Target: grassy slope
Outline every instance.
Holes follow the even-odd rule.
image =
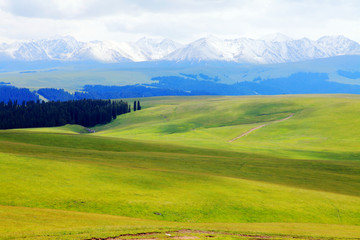
[[[88,133],[88,132],[85,127],[78,125],[72,125],[68,124],[68,125],[58,127],[54,127],[36,128],[22,129],[18,129],[20,133],[25,131],[32,132],[41,132],[52,133],[71,134],[75,134]]]
[[[355,95],[307,95],[301,96],[240,97],[221,97],[206,99],[188,99],[174,98],[166,103],[163,99],[143,99],[143,105],[148,106],[157,105],[147,110],[122,116],[119,120],[107,125],[98,127],[98,135],[153,140],[170,141],[185,145],[227,149],[237,151],[262,152],[267,155],[283,156],[287,158],[330,159],[360,159],[360,155],[358,151],[359,143],[360,128],[355,127],[360,123],[360,114],[357,110],[360,104],[360,98]],[[249,129],[267,122],[287,117],[292,113],[296,113],[291,120],[270,125],[230,144],[227,141],[239,135]]]
[[[56,209],[134,217],[148,220],[125,220],[132,226],[122,229],[124,218],[67,212],[69,219],[75,219],[72,225],[59,216],[60,225],[36,223],[30,227],[33,231],[20,229],[20,225],[29,224],[27,218],[39,217],[54,221],[61,212],[56,212],[55,217],[45,210],[12,210],[20,208],[1,207],[0,218],[8,227],[0,228],[0,236],[15,236],[15,230],[25,231],[24,235],[48,234],[77,234],[82,237],[91,234],[98,235],[123,232],[138,227],[143,230],[164,227],[179,227],[184,222],[191,222],[185,226],[223,230],[251,231],[289,234],[291,223],[304,223],[303,228],[293,233],[302,235],[343,236],[352,237],[359,233],[359,227],[339,227],[326,233],[325,226],[316,223],[360,225],[360,162],[358,156],[358,130],[354,125],[359,120],[357,110],[360,99],[353,96],[306,97],[258,97],[230,98],[226,97],[185,99],[179,98],[153,98],[142,101],[145,110],[121,116],[111,124],[95,128],[98,136],[70,134],[80,132],[81,128],[68,126],[49,133],[53,129],[19,130],[9,130],[0,132],[0,205],[50,209]],[[285,117],[294,112],[294,117],[284,122],[271,124],[233,143],[227,141],[254,126]],[[207,222],[212,224],[199,225],[195,222]],[[81,223],[75,221],[80,215],[83,219]],[[17,224],[8,219],[10,214]],[[105,219],[100,224],[95,218]],[[272,226],[261,223],[279,223]],[[178,223],[161,222],[165,220]],[[163,215],[154,215],[158,211]],[[94,229],[94,222],[99,227]]]

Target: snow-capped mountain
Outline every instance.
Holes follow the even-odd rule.
[[[136,42],[136,45],[140,50],[144,57],[145,56],[147,60],[160,60],[162,59],[169,54],[182,47],[182,44],[180,44],[176,42],[169,39],[157,40],[149,38],[143,37]]]
[[[165,59],[178,61],[185,60],[197,61],[214,60],[231,61],[244,63],[248,62],[265,64],[274,63],[294,62],[320,58],[344,55],[360,55],[360,44],[342,36],[327,37],[323,37],[316,41],[313,41],[306,38],[294,40],[284,35],[277,35],[272,37],[257,40],[248,38],[244,38],[224,40],[212,37],[200,39],[183,47],[168,55]]]
[[[279,33],[274,33],[276,34],[272,34],[266,35],[260,38],[260,40],[263,40],[269,42],[281,42],[292,41],[293,39],[283,34]]]
[[[358,43],[343,36],[324,36],[317,40],[316,43],[322,50],[328,54],[342,55],[346,55],[344,53],[348,55],[358,55],[359,53],[359,43]]]
[[[258,63],[262,64],[292,62],[343,55],[360,55],[360,44],[343,36],[325,36],[315,41],[310,40],[306,38],[298,39],[293,39],[282,34],[275,34],[266,36],[259,39],[243,38],[225,40],[212,36],[201,38],[188,44],[181,44],[169,39],[158,40],[149,38],[143,38],[135,42],[94,41],[88,42],[81,42],[70,36],[62,37],[56,37],[42,40],[22,42],[17,42],[9,44],[5,43],[0,43],[0,60],[5,61],[10,60],[33,61],[40,60],[85,61],[90,60],[104,62],[115,62],[132,61],[136,62],[147,61],[167,60],[172,61],[224,61],[244,63]]]
[[[211,60],[232,61],[233,57],[229,51],[228,46],[225,41],[222,40],[213,36],[208,37],[199,39],[183,47],[176,50],[165,57],[166,60],[179,61],[204,61]]]
[[[94,41],[90,42],[84,43],[82,47],[78,51],[78,53],[74,56],[72,60],[79,60],[77,61],[86,60],[92,60],[104,62],[111,62],[134,61],[136,62],[141,61],[145,61],[149,60],[142,54],[140,49],[135,45],[131,43],[124,42],[102,41]]]
[[[68,60],[72,59],[74,55],[76,55],[77,51],[82,48],[83,44],[72,37],[68,36],[64,37],[58,38],[53,38],[45,40],[34,41],[24,42],[17,42],[10,44],[4,44],[0,49],[0,56],[6,56],[11,59],[31,61],[40,60],[54,60],[52,59],[61,60]]]

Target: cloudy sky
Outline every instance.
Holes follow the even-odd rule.
[[[324,35],[344,35],[360,43],[360,0],[354,0],[0,0],[0,41],[23,40],[46,38],[56,35],[71,35],[81,41],[98,40],[133,41],[143,36],[171,38],[178,41],[185,42],[209,35],[213,35],[223,38],[248,37],[258,38],[264,35],[280,32],[294,38],[307,37],[314,40]]]

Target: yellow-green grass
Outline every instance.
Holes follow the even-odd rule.
[[[112,236],[116,236],[123,233],[135,233],[143,231],[161,231],[171,229],[174,225],[173,223],[132,218],[102,214],[84,213],[78,212],[36,208],[16,207],[0,206],[0,239],[81,239],[90,238],[94,236],[103,237]]]
[[[360,123],[360,98],[356,95],[302,95],[298,96],[234,97],[198,98],[170,98],[168,105],[163,98],[145,99],[142,102],[145,107],[152,106],[141,111],[121,116],[114,122],[104,126],[98,126],[96,135],[128,138],[153,140],[167,142],[172,141],[183,145],[227,149],[261,153],[284,157],[316,159],[360,159],[359,149]],[[257,131],[232,143],[228,143],[229,140],[256,126],[289,116],[293,112],[293,118],[283,122],[271,124]]]
[[[1,222],[0,229],[1,232],[0,239],[88,239],[95,236],[100,237],[118,236],[124,234],[133,234],[145,232],[158,232],[163,233],[173,232],[181,229],[213,231],[218,232],[218,234],[210,234],[214,236],[220,235],[220,237],[215,239],[243,239],[239,237],[231,237],[220,233],[239,233],[253,235],[260,235],[273,237],[277,239],[290,239],[285,236],[295,236],[299,239],[307,239],[311,237],[353,239],[357,238],[360,234],[360,227],[356,226],[302,223],[200,223],[183,223],[160,221],[148,220],[109,215],[48,209],[0,206],[0,218]],[[166,237],[164,234],[157,234],[160,236]]]
[[[356,238],[360,233],[360,183],[359,130],[356,126],[360,115],[358,109],[360,98],[351,95],[311,96],[160,98],[141,99],[144,110],[120,116],[110,124],[95,127],[96,134],[80,134],[83,128],[79,126],[66,126],[54,129],[50,128],[0,131],[0,227],[0,238],[67,239],[78,239],[113,236],[129,232],[157,231],[161,232],[185,228],[223,231],[312,236]],[[227,141],[246,131],[264,123],[269,124],[232,143]],[[274,122],[293,113],[294,117],[282,122]],[[232,236],[223,236],[218,239],[240,239]]]
[[[74,134],[89,133],[89,132],[85,127],[78,125],[72,125],[68,124],[68,125],[57,127],[49,127],[37,128],[19,129],[20,132],[28,131],[31,132],[38,132],[55,133],[70,134]],[[17,131],[15,130],[10,130],[13,131]]]
[[[51,147],[47,144],[34,145],[19,142],[3,141],[2,151],[14,151],[18,153],[3,153],[2,158],[1,205],[37,207],[63,209],[78,211],[103,213],[136,217],[184,222],[306,222],[342,224],[358,224],[360,213],[359,197],[349,195],[358,193],[358,166],[351,161],[347,167],[342,161],[332,167],[329,161],[302,161],[303,166],[297,166],[300,162],[292,164],[288,162],[283,166],[286,161],[273,159],[270,163],[265,164],[268,160],[254,156],[250,159],[244,155],[237,159],[228,152],[224,152],[225,157],[204,155],[158,152],[138,152],[122,152],[110,151],[103,145],[104,151],[83,149],[76,145],[81,138],[85,139],[82,144],[90,146],[93,139],[87,136],[80,136],[72,142],[68,139],[75,136],[48,135],[34,134],[37,144],[42,137],[54,138],[60,147]],[[270,181],[278,181],[284,184],[305,184],[305,187],[328,188],[327,184],[334,187],[333,191],[348,191],[348,194],[331,193],[284,186],[256,181],[244,180],[247,176],[251,178],[277,176]],[[19,139],[31,136],[31,134],[12,133]],[[299,167],[305,168],[305,172],[298,177],[294,177]],[[250,161],[249,165],[245,165],[240,159]],[[155,215],[154,212],[162,212],[162,216]],[[308,169],[316,164],[320,164],[314,169]],[[312,187],[312,182],[322,184]],[[62,142],[60,137],[65,137]],[[243,171],[245,175],[241,177]]]

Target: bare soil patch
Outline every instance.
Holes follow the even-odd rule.
[[[304,238],[293,236],[274,236],[251,234],[243,234],[237,233],[221,232],[207,231],[197,230],[183,229],[183,230],[163,232],[153,232],[130,234],[124,234],[114,237],[101,238],[97,238],[85,239],[88,240],[145,240],[149,240],[172,239],[208,239],[215,238],[219,239],[219,237],[224,236],[233,236],[240,239],[259,240],[273,240],[278,239],[276,240],[295,239],[307,239],[316,240],[313,238]]]
[[[269,123],[263,124],[259,126],[255,127],[240,135],[228,141],[229,142],[233,142],[240,138],[245,136],[256,130],[271,124],[284,121],[289,119],[294,115],[293,113],[291,114],[287,117],[283,119],[277,120]]]

